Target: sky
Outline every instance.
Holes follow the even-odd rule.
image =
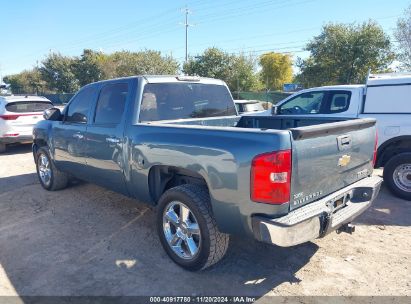
[[[315,36],[320,34],[322,26],[330,22],[346,23],[363,22],[371,19],[377,21],[388,35],[392,36],[397,20],[411,4],[411,0],[242,0],[175,0],[171,1],[161,0],[142,1],[138,0],[60,0],[0,0],[0,77],[32,68],[43,60],[49,52],[59,52],[64,55],[79,56],[85,48],[111,53],[120,50],[138,51],[148,49],[161,51],[163,55],[171,55],[183,64],[185,56],[185,7],[189,9],[188,20],[188,52],[191,57],[200,54],[208,47],[218,47],[230,53],[243,53],[258,56],[265,52],[273,51],[291,53],[294,59],[309,56],[303,49],[306,43]]]

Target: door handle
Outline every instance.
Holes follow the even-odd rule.
[[[107,140],[105,141],[109,143],[113,143],[115,144],[120,143],[120,139],[113,137],[108,137],[104,140]]]
[[[76,133],[71,137],[78,139],[83,139],[84,137],[84,135],[80,133]]]
[[[352,139],[350,135],[345,135],[337,137],[337,141],[338,147],[340,151],[346,150],[351,148],[352,143]]]

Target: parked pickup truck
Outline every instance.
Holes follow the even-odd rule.
[[[258,115],[269,115],[273,113],[282,117],[290,115],[294,117],[316,117],[377,118],[378,144],[376,167],[384,167],[384,181],[393,194],[407,200],[411,200],[411,74],[392,73],[394,74],[382,74],[370,75],[365,85],[342,85],[318,87],[300,91],[278,103],[272,110]]]
[[[291,246],[322,237],[334,230],[352,232],[351,221],[367,209],[380,191],[381,177],[372,176],[376,139],[375,119],[361,119],[282,117],[238,116],[233,100],[227,87],[223,81],[184,76],[138,76],[94,83],[83,87],[71,100],[62,112],[58,109],[45,110],[45,119],[35,126],[33,150],[39,180],[44,189],[53,191],[65,188],[72,177],[88,181],[156,206],[158,234],[164,249],[174,262],[187,269],[194,270],[204,269],[220,260],[227,250],[230,234],[251,237],[261,241],[282,246]]]

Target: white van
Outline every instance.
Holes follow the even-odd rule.
[[[33,127],[38,121],[43,119],[43,111],[54,106],[51,101],[44,97],[38,96],[15,96],[0,96],[0,153],[6,151],[6,144],[17,143],[32,142],[32,133]]]
[[[347,85],[316,87],[300,91],[278,103],[271,112],[265,111],[266,115],[300,115],[304,117],[310,116],[345,117],[359,118],[369,117],[376,118],[378,131],[378,151],[375,167],[384,167],[384,179],[388,187],[394,194],[407,200],[411,200],[411,74],[396,74],[386,74],[370,75],[365,85]]]

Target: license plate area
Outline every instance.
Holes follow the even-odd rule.
[[[347,206],[347,202],[350,201],[351,194],[350,191],[339,196],[334,198],[327,203],[327,206],[332,210],[331,213],[334,213]]]

